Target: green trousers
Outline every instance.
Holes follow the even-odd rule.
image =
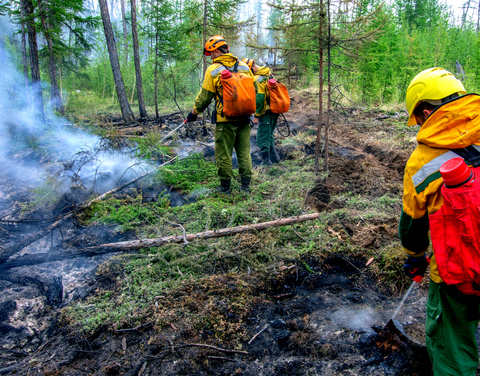
[[[274,146],[274,138],[273,134],[275,130],[277,124],[278,114],[275,114],[268,110],[267,109],[266,113],[258,118],[259,123],[258,127],[256,140],[262,154],[270,151],[270,148]]]
[[[232,158],[233,148],[236,151],[239,169],[239,175],[242,177],[252,177],[252,164],[250,150],[250,122],[248,118],[246,120],[231,122],[217,122],[215,132],[215,153],[216,165],[218,170],[218,174],[221,180],[232,179]]]
[[[428,299],[426,305],[426,345],[433,367],[434,376],[474,376],[479,362],[478,350],[475,335],[480,317],[480,298],[475,296],[463,294],[454,286],[443,283],[438,284],[430,280]]]

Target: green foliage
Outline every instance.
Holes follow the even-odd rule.
[[[156,176],[159,182],[176,189],[180,190],[184,193],[190,193],[196,189],[199,189],[206,185],[208,187],[217,184],[217,169],[214,163],[204,159],[204,157],[200,154],[195,154],[187,158],[180,159],[173,163],[161,168]]]
[[[170,155],[172,152],[170,147],[160,144],[162,138],[162,134],[157,131],[152,131],[147,133],[145,137],[133,138],[132,142],[136,145],[136,156],[141,157],[147,159],[158,159],[163,160],[165,155]]]

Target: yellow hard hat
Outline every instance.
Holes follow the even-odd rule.
[[[226,45],[228,49],[228,45],[224,39],[221,35],[215,35],[213,36],[207,40],[204,49],[204,54],[210,57],[210,53],[215,50],[224,45]]]
[[[421,72],[414,77],[407,89],[406,96],[406,100],[407,110],[409,114],[408,126],[416,125],[417,123],[416,119],[413,113],[418,104],[424,101],[434,101],[443,99],[455,93],[466,94],[464,86],[451,72],[439,67],[427,69]]]
[[[242,63],[243,62],[248,65],[248,66],[251,70],[254,63],[255,65],[255,63],[254,59],[247,58],[243,58],[245,59],[242,59]]]

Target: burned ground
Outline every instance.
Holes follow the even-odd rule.
[[[404,337],[395,329],[388,339],[382,330],[389,321],[410,283],[401,273],[402,251],[396,234],[401,204],[403,168],[415,144],[415,131],[404,128],[405,117],[395,112],[381,112],[352,108],[345,114],[335,114],[330,130],[328,174],[315,173],[312,167],[304,202],[305,209],[321,212],[322,218],[302,227],[292,226],[288,231],[296,242],[305,243],[306,252],[291,257],[283,256],[254,270],[240,265],[244,257],[265,257],[267,241],[279,232],[255,232],[239,234],[224,242],[231,251],[213,259],[202,259],[207,274],[202,278],[188,278],[165,293],[150,299],[147,306],[132,307],[129,315],[87,331],[64,310],[75,304],[87,312],[96,309],[87,298],[93,296],[118,296],[128,288],[124,266],[110,254],[84,258],[73,257],[62,264],[54,263],[2,269],[0,306],[1,374],[91,375],[429,375],[429,363],[422,340],[427,281],[414,289],[397,317],[409,337]],[[59,250],[71,252],[86,246],[132,239],[140,236],[133,231],[120,231],[117,225],[86,224],[79,212],[52,236],[40,239],[15,257],[28,257],[36,249],[53,253]],[[299,169],[313,161],[318,118],[313,92],[292,92],[292,108],[287,117],[295,137],[279,138],[277,147],[282,160],[296,162]],[[3,177],[1,244],[6,247],[24,232],[35,231],[33,224],[15,220],[21,208],[18,204],[26,194],[29,186],[13,188]],[[194,125],[178,131],[177,155],[190,146],[212,159],[213,126]],[[146,134],[153,129],[165,135],[181,123],[180,115],[173,113],[169,124],[163,119],[121,129],[117,138]],[[69,207],[79,205],[88,195],[83,194],[66,199],[42,214],[58,218]],[[132,187],[143,191],[143,201],[158,200],[160,188],[155,183]],[[273,179],[284,173],[281,162],[278,167],[256,167],[256,171]],[[317,250],[309,234],[324,230],[328,240]],[[377,199],[385,205],[377,212],[367,214],[363,207]],[[257,193],[274,204],[280,200],[271,191]],[[118,200],[131,200],[130,188],[114,194]],[[260,162],[252,129],[253,162]],[[178,191],[179,205],[194,202]],[[165,161],[164,155],[154,155],[159,164]],[[205,249],[212,245],[203,239]]]

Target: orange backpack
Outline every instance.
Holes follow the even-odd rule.
[[[221,74],[221,81],[223,88],[223,98],[222,102],[223,106],[223,115],[227,117],[251,116],[255,111],[255,104],[256,93],[252,77],[246,74],[238,72],[238,59],[231,71],[227,67]]]
[[[277,81],[273,77],[268,81],[267,86],[268,90],[270,99],[270,109],[272,113],[279,114],[287,112],[289,110],[290,102],[290,98],[288,92],[288,90],[285,85]]]

